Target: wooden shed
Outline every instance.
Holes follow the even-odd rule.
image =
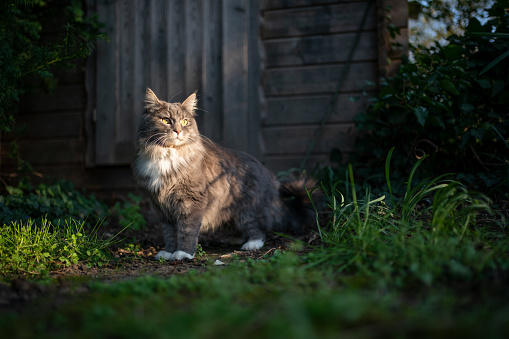
[[[327,158],[331,149],[338,148],[345,154],[352,152],[355,138],[354,116],[365,108],[366,99],[361,96],[369,81],[374,82],[396,69],[406,46],[408,5],[405,0],[86,0],[88,10],[97,12],[111,41],[99,43],[94,54],[78,72],[63,75],[53,94],[35,93],[22,98],[18,122],[27,126],[27,132],[18,142],[23,157],[39,172],[46,176],[70,179],[79,186],[93,191],[130,190],[134,188],[129,169],[146,87],[150,87],[162,99],[181,101],[194,91],[198,91],[200,111],[198,121],[201,133],[225,146],[246,151],[254,155],[275,172],[299,166],[327,111],[345,67],[349,66],[336,103],[321,132],[311,153],[308,168],[318,161]],[[7,158],[8,141],[2,140],[2,173],[8,173],[12,164]],[[399,28],[401,32],[397,39],[401,46],[395,46],[387,32],[388,25]],[[349,63],[349,56],[358,35],[358,45]],[[350,97],[360,97],[354,102]]]

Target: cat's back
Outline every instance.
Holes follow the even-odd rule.
[[[277,185],[278,183],[273,173],[268,170],[260,161],[253,156],[243,151],[227,148],[220,145],[209,140],[207,140],[203,145],[207,154],[204,159],[205,166],[213,168],[225,175],[233,176],[240,180],[248,181],[251,179],[257,181],[264,181],[271,186]]]

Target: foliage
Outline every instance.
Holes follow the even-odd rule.
[[[43,275],[60,268],[81,262],[89,265],[100,264],[108,259],[106,248],[112,244],[112,240],[101,240],[97,233],[99,224],[91,230],[89,228],[85,229],[84,222],[69,219],[62,224],[52,224],[47,218],[42,218],[37,225],[32,219],[25,222],[14,222],[0,226],[0,275],[5,278],[22,276]]]
[[[412,175],[407,181],[405,198],[400,201],[392,200],[392,183],[387,179],[388,197],[372,198],[368,191],[363,200],[358,198],[353,169],[349,169],[350,190],[345,195],[337,191],[335,185],[323,189],[331,210],[331,221],[326,225],[319,224],[318,232],[324,242],[308,252],[278,251],[259,260],[233,258],[222,266],[211,266],[203,274],[192,271],[185,275],[176,274],[169,277],[146,276],[115,282],[94,282],[89,285],[91,292],[86,298],[71,298],[57,304],[47,312],[33,312],[30,308],[22,313],[12,313],[0,318],[0,326],[5,334],[11,337],[82,337],[165,338],[169,336],[191,338],[267,338],[410,337],[478,337],[505,338],[509,333],[507,321],[509,293],[506,287],[509,279],[507,230],[494,223],[476,227],[473,216],[490,211],[487,199],[462,189],[460,185],[443,177],[421,182],[412,180],[425,158],[412,168]],[[386,177],[389,178],[390,155],[386,160]],[[427,201],[433,193],[433,202]]]
[[[507,249],[507,244],[489,240],[490,233],[487,228],[497,229],[498,236],[506,237],[505,229],[493,219],[491,224],[476,227],[476,217],[481,214],[488,216],[492,213],[489,199],[481,195],[470,192],[459,183],[448,179],[443,176],[415,183],[413,179],[415,173],[425,158],[418,161],[414,166],[407,181],[404,197],[399,200],[393,199],[389,170],[391,151],[387,157],[386,168],[387,186],[391,201],[386,203],[386,195],[373,200],[368,190],[363,200],[358,199],[352,169],[349,167],[351,194],[346,196],[337,190],[335,184],[330,188],[323,187],[327,204],[331,211],[331,217],[325,226],[317,219],[320,238],[331,250],[313,253],[310,265],[321,265],[326,262],[340,270],[351,274],[360,272],[384,288],[390,285],[408,286],[416,283],[433,286],[440,282],[455,280],[468,281],[493,269],[505,270],[509,268],[507,260],[498,260]]]
[[[85,195],[75,189],[71,182],[61,181],[51,185],[41,184],[34,188],[30,185],[21,184],[18,188],[9,186],[7,188],[9,194],[5,196],[0,196],[0,225],[5,224],[10,224],[12,221],[26,223],[30,220],[34,220],[39,225],[42,219],[47,219],[54,224],[60,224],[69,219],[86,220],[88,225],[95,225],[105,218],[107,211],[107,207],[93,195]]]
[[[494,1],[489,0],[409,0],[409,12],[410,42],[414,44],[419,44],[428,47],[435,41],[443,42],[448,37],[454,34],[459,35],[463,34],[468,23],[471,18],[476,17],[482,19],[486,17],[485,9],[490,7]]]
[[[144,229],[146,225],[146,221],[144,217],[141,213],[141,208],[139,204],[142,198],[131,193],[129,193],[126,200],[122,202],[116,202],[113,208],[113,212],[118,216],[119,224],[124,228],[129,226],[131,228],[135,230],[140,230]]]
[[[459,173],[457,177],[474,188],[488,192],[498,189],[507,191],[507,182],[509,171],[509,145],[508,141],[509,125],[507,106],[509,102],[509,58],[500,58],[509,48],[509,14],[505,10],[509,5],[508,0],[500,0],[488,11],[492,19],[483,25],[475,18],[470,21],[465,36],[450,36],[446,48],[438,44],[429,48],[422,48],[415,53],[415,63],[404,62],[398,74],[392,78],[382,80],[379,95],[372,97],[368,112],[357,117],[356,124],[362,135],[356,145],[357,157],[352,160],[366,166],[369,176],[369,169],[383,162],[387,150],[398,144],[398,151],[393,162],[395,175],[401,177],[407,176],[412,164],[412,159],[430,155],[424,164],[426,168],[425,176],[436,175],[452,172]]]
[[[56,80],[54,74],[55,68],[72,69],[75,65],[77,59],[82,59],[89,55],[96,41],[106,37],[100,31],[101,26],[96,15],[85,16],[82,6],[82,2],[78,0],[72,0],[70,5],[65,8],[63,12],[56,6],[50,6],[47,2],[40,0],[11,0],[0,2],[0,11],[2,15],[0,22],[0,133],[13,131],[14,117],[20,97],[27,89],[27,84],[34,76],[40,78],[47,87],[54,85]],[[58,20],[63,17],[67,18],[67,22],[62,26],[58,40],[50,43],[41,40],[41,33],[44,24]]]

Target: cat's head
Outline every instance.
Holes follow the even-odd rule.
[[[199,134],[195,119],[194,119],[197,101],[196,97],[196,93],[191,94],[183,103],[171,103],[159,100],[151,89],[147,89],[145,100],[145,108],[139,134],[141,143],[143,143],[145,147],[150,146],[158,146],[166,148],[179,148],[183,146],[195,143],[199,140]]]

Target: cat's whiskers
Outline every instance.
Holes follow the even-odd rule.
[[[147,148],[147,146],[150,140],[154,137],[159,135],[163,135],[163,136],[167,133],[156,133],[154,134],[147,139],[145,143],[145,148]]]
[[[199,136],[202,141],[206,141],[207,142],[212,146],[215,148],[216,146],[216,144],[211,140],[207,137],[201,134],[199,134]]]

